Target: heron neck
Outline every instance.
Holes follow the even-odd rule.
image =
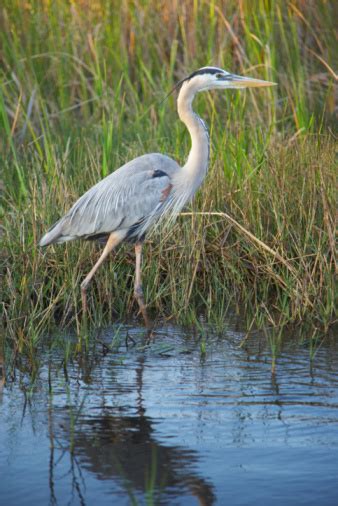
[[[209,137],[207,129],[203,121],[192,109],[192,103],[196,93],[184,85],[180,92],[177,100],[178,114],[181,121],[186,125],[191,137],[191,149],[186,163],[182,169],[182,175],[191,186],[193,193],[199,187],[206,175],[208,167],[209,157]]]

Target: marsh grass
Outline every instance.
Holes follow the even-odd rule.
[[[0,95],[2,188],[2,312],[6,333],[19,351],[27,347],[33,352],[42,333],[56,325],[81,325],[79,283],[101,253],[96,244],[77,242],[40,250],[36,244],[45,230],[57,220],[87,188],[129,159],[149,151],[165,152],[183,163],[189,150],[189,136],[177,119],[174,100],[160,101],[180,77],[201,65],[212,64],[278,82],[275,89],[198,96],[195,106],[209,124],[212,145],[209,175],[187,215],[182,215],[169,235],[165,230],[160,239],[150,236],[145,250],[144,279],[146,298],[153,315],[171,317],[186,323],[198,323],[201,314],[220,328],[230,307],[242,311],[249,324],[277,326],[307,320],[314,328],[329,329],[334,313],[334,233],[335,141],[332,131],[334,124],[334,2],[274,1],[183,2],[174,8],[169,2],[66,1],[4,1],[1,13],[1,82]],[[136,313],[132,293],[134,257],[130,247],[123,245],[98,273],[89,292],[90,319],[95,326]]]

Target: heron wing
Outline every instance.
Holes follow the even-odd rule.
[[[42,239],[39,244],[44,245],[54,242],[62,242],[80,237],[89,238],[93,236],[108,234],[117,230],[126,230],[126,237],[129,231],[138,224],[142,224],[144,231],[158,212],[163,202],[167,198],[171,185],[171,178],[179,167],[175,161],[163,155],[157,154],[151,154],[137,158],[121,167],[98,183],[81,196],[64,217],[60,219]]]

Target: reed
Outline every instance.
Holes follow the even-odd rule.
[[[198,97],[196,106],[209,125],[212,141],[210,174],[188,213],[180,217],[171,233],[148,239],[144,261],[144,279],[147,302],[154,314],[196,324],[201,315],[221,327],[229,308],[241,310],[249,323],[277,325],[305,320],[327,332],[334,315],[334,159],[335,155],[334,120],[334,1],[188,1],[179,3],[125,1],[3,0],[0,23],[1,56],[0,119],[2,222],[1,236],[2,320],[7,335],[19,349],[36,346],[42,333],[52,327],[79,324],[80,308],[79,283],[100,253],[96,245],[78,242],[41,250],[36,246],[42,234],[86,189],[127,160],[151,150],[166,153],[183,162],[189,150],[189,137],[177,119],[174,99],[160,103],[175,81],[192,70],[207,64],[216,64],[234,71],[279,82],[277,88],[261,91],[232,92]],[[124,245],[98,274],[89,293],[92,322],[96,325],[136,313],[132,296],[133,253]]]

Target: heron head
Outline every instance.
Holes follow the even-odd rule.
[[[192,91],[199,92],[214,89],[239,89],[253,87],[263,87],[272,86],[276,84],[272,82],[262,80],[249,77],[245,77],[230,73],[218,67],[203,67],[193,73],[179,83],[182,87],[185,83]]]

